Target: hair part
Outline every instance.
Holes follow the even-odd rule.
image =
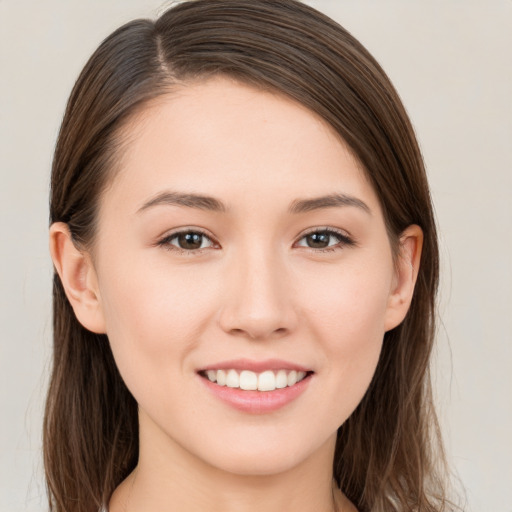
[[[429,190],[422,158],[412,127],[400,99],[383,70],[359,42],[330,18],[295,0],[193,0],[174,6],[155,21],[135,20],[118,29],[103,42],[85,66],[71,94],[60,131],[52,169],[50,222],[67,222],[74,242],[82,248],[93,248],[101,195],[122,166],[123,128],[151,102],[176,87],[221,74],[258,88],[283,93],[316,113],[334,128],[361,164],[380,201],[392,247],[398,248],[400,232],[413,223],[421,226],[424,236],[421,264],[411,308],[403,323],[385,335],[382,352],[374,378],[362,402],[339,430],[332,473],[338,485],[361,512],[444,511],[448,505],[444,490],[443,451],[432,399],[429,364],[435,333],[435,306],[439,268],[437,237]],[[44,421],[44,456],[51,511],[60,512],[96,512],[138,462],[138,407],[118,372],[106,336],[89,333],[76,319],[57,274],[54,279],[54,351],[53,368]]]

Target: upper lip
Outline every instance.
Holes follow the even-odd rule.
[[[247,359],[236,359],[234,360],[230,360],[218,362],[201,368],[197,371],[220,370],[226,370],[230,369],[241,370],[248,370],[256,373],[260,373],[267,370],[271,370],[275,371],[280,370],[293,370],[298,371],[311,372],[311,369],[296,363],[279,359],[270,359],[258,361]]]

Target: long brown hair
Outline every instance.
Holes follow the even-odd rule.
[[[418,224],[425,233],[419,276],[409,313],[402,324],[386,334],[378,367],[365,397],[350,418],[339,428],[333,468],[334,479],[361,512],[447,511],[442,470],[444,459],[432,398],[429,367],[435,328],[435,301],[438,282],[438,252],[436,230],[423,162],[411,124],[394,88],[376,61],[354,37],[327,16],[294,0],[195,0],[177,4],[155,21],[135,20],[118,29],[102,43],[84,68],[72,92],[59,135],[52,169],[50,221],[67,223],[76,245],[86,248],[93,244],[99,197],[115,171],[122,142],[121,128],[152,99],[173,90],[171,86],[221,73],[259,88],[282,92],[318,114],[338,132],[362,164],[380,200],[391,244],[396,249],[400,233],[410,224]],[[106,336],[91,333],[79,324],[65,295],[59,276],[54,276],[54,356],[44,424],[44,456],[51,511],[64,512],[95,512],[107,502],[117,485],[135,468],[138,455],[137,405],[118,372]]]

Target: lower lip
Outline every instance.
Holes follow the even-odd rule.
[[[236,388],[232,388],[225,386],[220,386],[210,381],[205,377],[199,376],[208,390],[221,400],[234,408],[247,413],[258,414],[269,413],[278,410],[282,408],[294,400],[305,391],[313,375],[309,374],[299,382],[292,386],[271,391],[247,391]]]

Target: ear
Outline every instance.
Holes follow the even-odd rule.
[[[409,309],[411,303],[418,274],[423,243],[423,231],[418,225],[411,225],[404,230],[400,236],[399,245],[399,250],[392,287],[388,301],[385,323],[385,331],[388,331],[399,325],[404,319]]]
[[[52,224],[50,228],[50,252],[56,270],[59,275],[67,297],[79,322],[87,329],[98,334],[105,333],[105,323],[100,298],[96,273],[89,254],[77,248],[73,241],[67,223],[58,222]]]

